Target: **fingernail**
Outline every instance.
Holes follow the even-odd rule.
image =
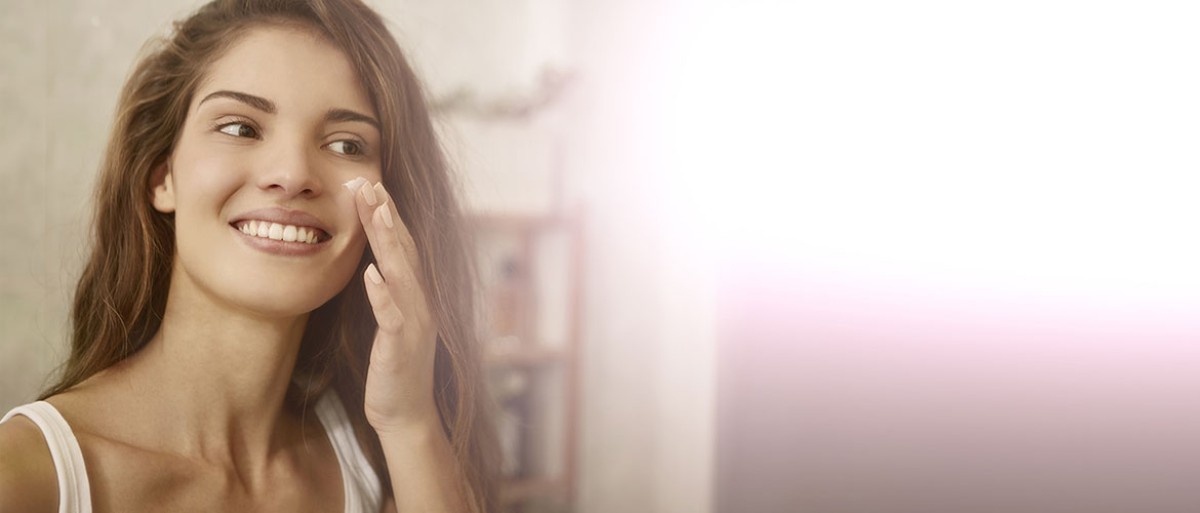
[[[374,206],[378,201],[373,187],[362,187],[361,190],[363,196],[366,202],[369,206]]]
[[[384,202],[386,203],[387,199],[387,194],[381,182],[377,182],[374,186],[375,192],[378,197]]]
[[[342,185],[352,192],[354,192],[368,182],[364,177],[358,177],[354,179],[346,182]]]
[[[380,206],[378,210],[383,219],[384,224],[389,228],[394,228],[394,223],[390,212],[386,204]]]
[[[373,263],[370,263],[367,269],[367,274],[369,278],[374,284],[378,285],[382,283],[383,281],[382,277]]]

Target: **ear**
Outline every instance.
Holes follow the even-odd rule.
[[[170,164],[170,159],[168,158],[161,163],[152,171],[150,183],[151,189],[150,191],[152,204],[157,211],[164,213],[171,213],[175,211],[176,205],[175,193],[173,183],[173,175]]]

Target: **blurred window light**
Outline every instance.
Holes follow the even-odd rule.
[[[1195,227],[1200,217],[1200,171],[1200,68],[1194,65],[1200,34],[1190,22],[1200,10],[1185,2],[911,2],[851,1],[839,2],[689,3],[671,31],[658,114],[667,165],[663,211],[685,246],[721,259],[782,261],[1024,291],[1060,291],[1085,297],[1144,296],[1170,300],[1200,299],[1200,241]]]

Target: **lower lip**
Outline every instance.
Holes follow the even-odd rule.
[[[271,254],[285,256],[305,256],[312,255],[324,249],[327,245],[329,241],[327,240],[313,244],[302,242],[291,242],[248,235],[242,232],[237,227],[230,226],[233,231],[239,236],[244,243],[255,249]]]

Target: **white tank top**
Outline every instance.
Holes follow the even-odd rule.
[[[338,459],[344,486],[344,512],[349,513],[379,513],[382,503],[382,490],[380,481],[358,444],[353,427],[338,396],[332,390],[324,393],[315,405],[314,410],[327,433]],[[1,424],[16,415],[24,415],[38,426],[47,442],[57,474],[59,494],[59,513],[92,513],[90,487],[82,453],[76,438],[67,422],[49,402],[39,401],[14,408],[0,419]]]

